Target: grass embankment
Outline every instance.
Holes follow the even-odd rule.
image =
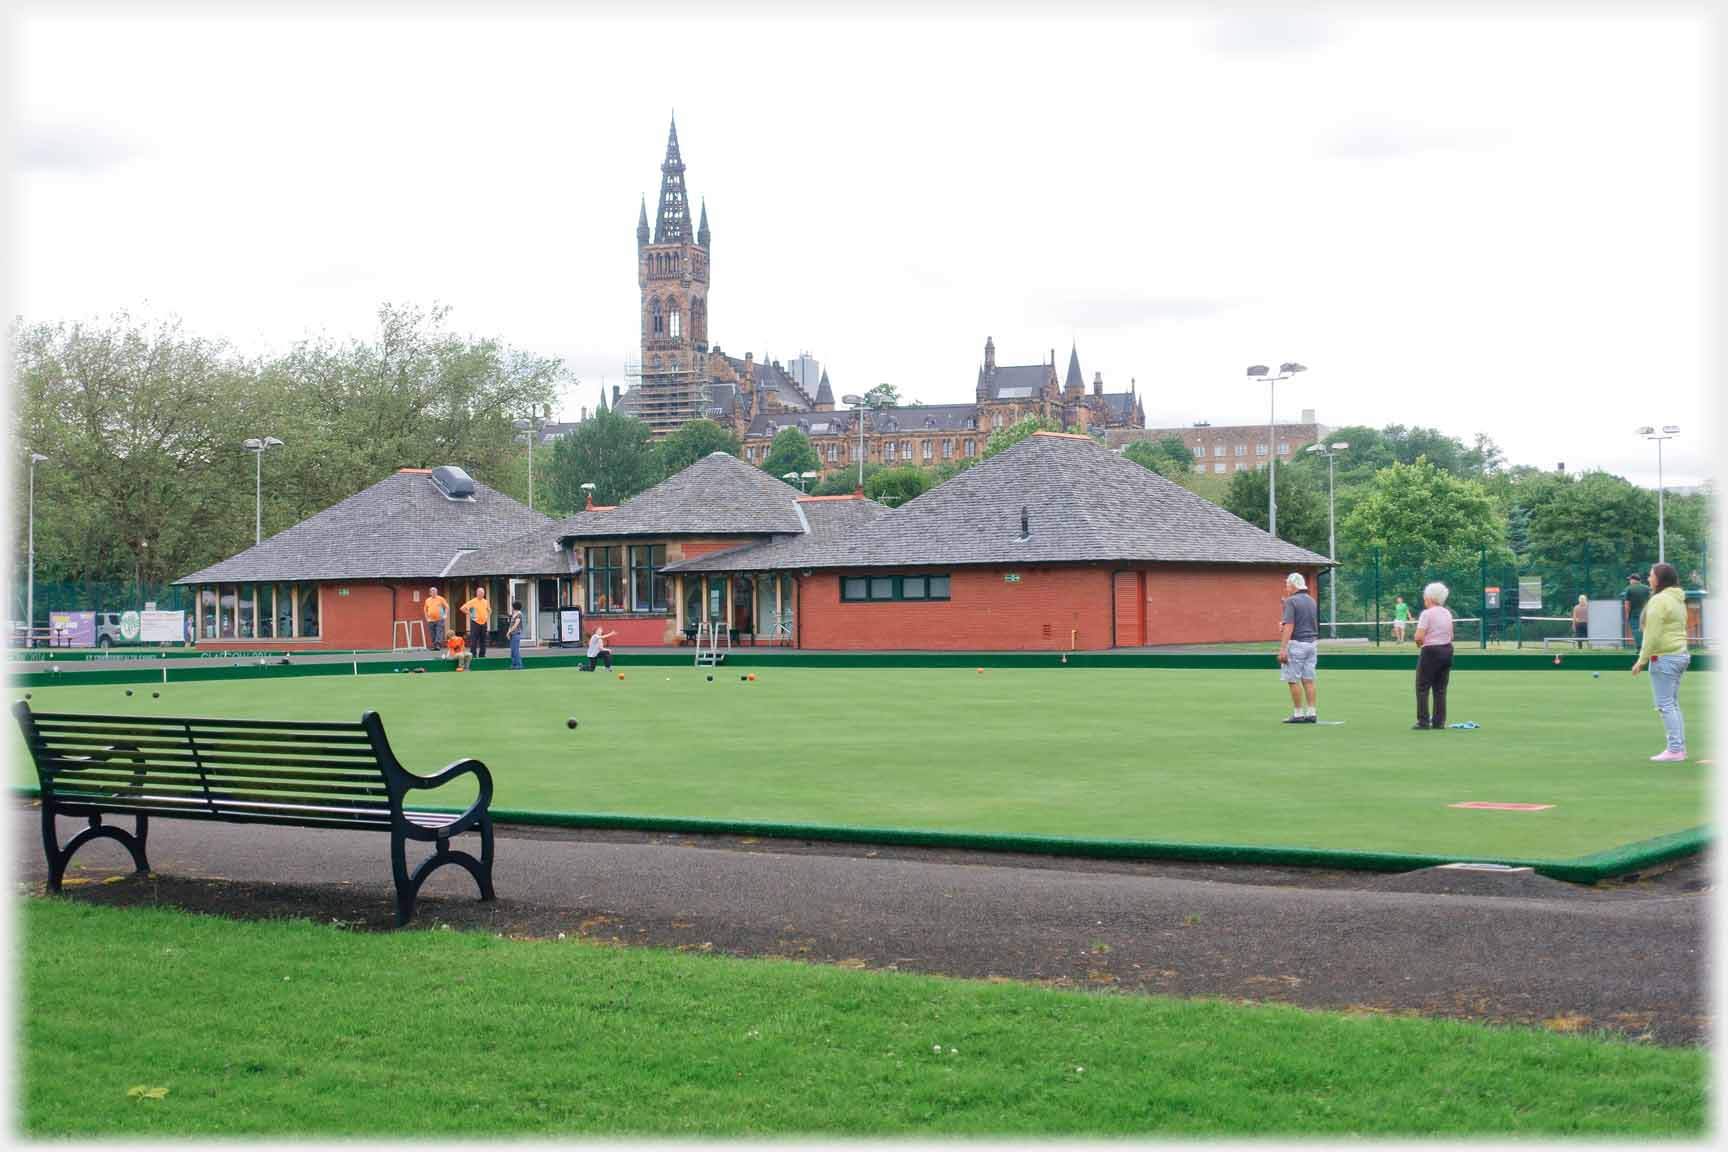
[[[1451,1022],[1317,1014],[1294,1009],[1105,995],[907,975],[449,932],[351,933],[305,923],[243,923],[153,909],[115,910],[40,899],[24,903],[23,1131],[32,1138],[601,1136],[738,1137],[1325,1135],[1699,1136],[1705,1128],[1704,1052]]]

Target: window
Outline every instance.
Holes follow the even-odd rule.
[[[655,545],[634,546],[630,549],[632,556],[632,604],[637,612],[668,612],[666,578],[661,570],[665,563],[665,544]]]
[[[707,605],[708,609],[708,620],[716,624],[723,623],[726,619],[727,580],[722,576],[709,576]]]
[[[299,636],[303,638],[318,638],[320,634],[319,629],[319,585],[315,584],[302,584],[297,586],[299,609]]]
[[[219,608],[220,634],[221,638],[233,639],[236,635],[236,617],[237,601],[235,585],[221,585],[220,589]]]
[[[1236,471],[1245,471],[1248,467],[1246,462],[1239,461],[1235,464],[1234,469]]]
[[[1288,455],[1290,448],[1288,441],[1280,441],[1278,447],[1278,454],[1283,455]]]
[[[675,339],[681,336],[681,313],[675,302],[669,307],[668,318],[668,334]]]
[[[692,575],[684,582],[685,600],[684,610],[686,626],[692,629],[702,620],[702,611],[703,601],[701,591],[701,576]]]
[[[664,334],[664,320],[661,302],[657,297],[651,301],[651,333],[657,336]]]
[[[587,548],[586,577],[588,613],[604,613],[621,612],[625,610],[623,591],[624,573],[622,546]]]
[[[1214,445],[1214,455],[1217,457],[1223,457],[1226,453],[1226,446],[1221,443]]]
[[[261,639],[274,639],[274,631],[273,627],[275,615],[273,600],[273,589],[271,585],[265,584],[255,586],[254,593],[256,600],[256,636]]]
[[[883,444],[884,460],[891,462],[896,459],[896,452],[897,446],[895,442],[886,440]]]
[[[1198,445],[1192,448],[1192,454],[1197,458],[1203,458],[1205,455],[1205,449],[1203,445]]]
[[[241,585],[238,590],[238,606],[239,616],[238,637],[245,639],[255,638],[255,606],[253,585]]]
[[[975,442],[971,439],[964,440],[964,457],[969,458],[973,457],[975,453]]]
[[[200,591],[200,612],[199,636],[204,639],[218,639],[217,620],[217,593],[214,587],[202,587]]]
[[[930,440],[926,440],[922,442],[922,456],[925,461],[931,461],[934,456],[934,442]]]
[[[841,599],[845,602],[944,601],[949,599],[950,579],[948,575],[873,575],[843,577],[841,585]]]
[[[1226,465],[1222,462],[1218,462],[1214,464],[1214,473],[1222,473],[1226,471]]]
[[[947,461],[953,457],[954,445],[954,440],[950,438],[942,440],[942,458]]]
[[[276,638],[281,639],[288,639],[296,636],[295,621],[295,602],[294,591],[291,585],[279,584],[275,586],[276,626]]]
[[[831,442],[826,447],[827,460],[831,463],[836,463],[838,460],[838,444]]]
[[[1264,457],[1268,455],[1268,445],[1265,443],[1256,443],[1256,455],[1260,457]]]
[[[1234,456],[1241,457],[1246,455],[1246,444],[1236,444],[1234,447]]]

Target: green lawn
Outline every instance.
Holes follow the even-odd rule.
[[[1560,860],[1704,824],[1710,735],[1707,673],[1688,675],[1682,690],[1694,760],[1675,766],[1647,762],[1663,745],[1646,677],[1566,670],[1459,672],[1453,679],[1451,720],[1479,722],[1477,731],[1412,732],[1413,679],[1401,672],[1328,670],[1322,662],[1320,714],[1341,726],[1281,726],[1289,698],[1275,671],[1179,669],[756,669],[757,682],[680,667],[623,666],[627,679],[560,668],[410,676],[317,677],[133,687],[60,685],[31,690],[36,709],[330,719],[379,710],[400,758],[427,774],[462,754],[482,758],[494,772],[500,808]],[[1547,803],[1543,812],[1459,810],[1447,806],[1462,801]]]
[[[576,940],[529,942],[461,932],[354,933],[306,923],[244,923],[151,909],[116,910],[41,899],[24,902],[21,1122],[29,1138],[439,1137],[582,1136],[730,1137],[1371,1135],[1701,1137],[1705,1131],[1705,1052],[1452,1022],[1314,1013],[1290,1008],[1091,994],[1034,987],[600,946]]]

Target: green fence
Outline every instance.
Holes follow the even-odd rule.
[[[78,581],[45,581],[39,578],[34,584],[34,627],[47,627],[51,613],[74,611],[118,612],[143,610],[150,602],[163,611],[192,611],[194,604],[190,589],[165,583]],[[14,578],[8,621],[24,622],[29,591],[24,573],[20,572]]]
[[[1618,600],[1625,594],[1630,572],[1646,576],[1655,559],[1653,548],[1650,555],[1595,554],[1585,546],[1566,563],[1532,561],[1508,563],[1485,552],[1443,563],[1409,563],[1374,550],[1342,556],[1339,568],[1323,574],[1317,592],[1324,635],[1360,639],[1377,645],[1394,642],[1395,599],[1401,595],[1413,619],[1423,608],[1423,588],[1437,580],[1449,588],[1448,607],[1458,620],[1457,645],[1540,645],[1545,638],[1572,635],[1571,614],[1580,594],[1592,600]],[[1680,573],[1689,600],[1701,597],[1708,591],[1702,571]],[[1405,631],[1406,642],[1413,635],[1413,626]],[[1337,612],[1333,615],[1334,580]]]

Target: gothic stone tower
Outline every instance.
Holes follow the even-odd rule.
[[[674,117],[669,133],[656,220],[651,239],[645,201],[640,210],[637,232],[641,310],[641,357],[642,371],[640,415],[651,427],[655,439],[661,439],[687,422],[702,416],[705,397],[703,362],[708,346],[707,315],[710,234],[704,202],[699,225],[693,229]]]

